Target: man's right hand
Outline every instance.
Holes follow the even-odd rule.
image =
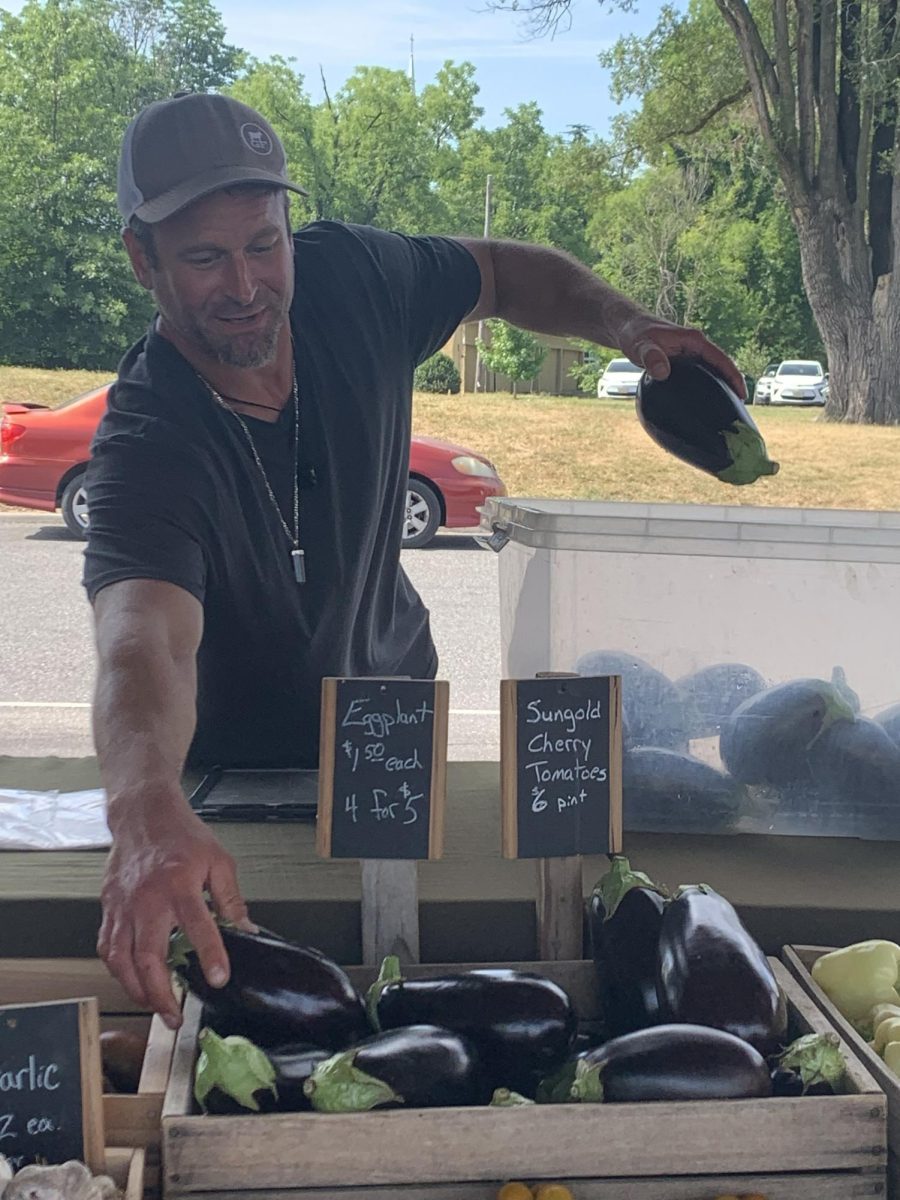
[[[247,929],[254,930],[239,888],[235,862],[204,824],[188,807],[180,788],[144,787],[139,795],[119,796],[109,804],[109,821],[114,837],[101,895],[103,914],[97,949],[100,956],[137,1005],[159,1013],[171,1029],[181,1025],[180,1011],[173,992],[167,960],[170,933],[179,926],[198,953],[204,974],[212,986],[221,987],[229,980],[229,962],[215,920],[216,915]],[[203,893],[209,894],[214,912],[210,911]]]

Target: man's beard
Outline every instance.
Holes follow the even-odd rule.
[[[270,310],[273,318],[269,327],[255,333],[236,337],[214,337],[207,328],[189,314],[184,314],[181,321],[174,321],[168,314],[163,313],[166,321],[188,341],[200,349],[205,356],[223,365],[241,368],[257,368],[269,365],[275,360],[279,338],[288,310],[286,305],[279,311]]]

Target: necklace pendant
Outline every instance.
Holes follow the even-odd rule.
[[[291,557],[296,581],[300,584],[307,582],[306,581],[305,553],[303,549],[297,548],[291,551]]]

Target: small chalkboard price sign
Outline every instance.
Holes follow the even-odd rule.
[[[526,680],[504,680],[501,685],[501,767],[503,855],[510,858],[544,858],[619,852],[622,838],[620,676],[588,677],[560,675]]]
[[[419,961],[417,861],[439,858],[442,852],[445,796],[449,686],[445,681],[376,678],[330,679],[323,680],[316,849],[322,857],[357,858],[362,862],[362,946],[364,963],[377,963],[389,953],[408,963]]]
[[[317,850],[322,857],[369,859],[437,859],[442,852],[449,686],[444,681],[372,678],[336,679],[323,679],[317,837]]]
[[[0,1007],[0,1153],[6,1156],[14,1170],[31,1163],[61,1163],[74,1158],[85,1163],[95,1172],[103,1172],[105,1160],[98,1008],[95,997],[65,1001]]]

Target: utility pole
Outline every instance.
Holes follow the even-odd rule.
[[[415,96],[416,93],[415,69],[414,54],[414,35],[410,34],[410,41],[409,73],[412,91]]]
[[[479,319],[477,336],[478,342],[475,371],[475,392],[482,391],[484,387],[484,365],[482,361],[480,347],[484,337],[484,321]],[[492,175],[486,176],[484,223],[484,238],[488,239],[490,235],[492,200]]]

